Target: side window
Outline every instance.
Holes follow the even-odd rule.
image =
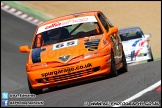
[[[108,25],[105,20],[101,14],[98,14],[98,18],[99,18],[102,24],[106,30],[107,32],[108,30]]]
[[[108,19],[103,13],[101,13],[108,23],[110,27],[114,27],[110,21]]]

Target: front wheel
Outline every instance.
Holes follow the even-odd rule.
[[[154,61],[152,51],[150,47],[150,53],[151,59],[147,60],[149,62]]]
[[[38,89],[38,90],[33,88],[31,85],[31,84],[28,78],[27,78],[29,90],[31,94],[37,94],[35,95],[40,94],[42,93],[42,89]]]

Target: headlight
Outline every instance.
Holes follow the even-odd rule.
[[[94,52],[86,54],[83,55],[84,59],[90,58],[96,56],[100,54],[100,52]]]
[[[43,68],[45,68],[49,65],[46,63],[37,63],[33,64],[32,65],[30,64],[31,65],[27,64],[26,66],[26,70],[29,71],[35,70]]]
[[[84,59],[92,58],[105,56],[111,53],[109,52],[111,51],[104,50],[100,50],[102,51],[90,52],[92,53],[85,54],[83,55]]]
[[[48,66],[48,64],[46,63],[37,63],[36,65],[36,63],[31,66],[31,67],[44,66]]]

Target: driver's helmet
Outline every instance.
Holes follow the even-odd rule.
[[[52,39],[60,39],[61,33],[61,29],[59,28],[55,28],[57,29],[53,29],[48,32],[49,34],[49,38]]]
[[[137,37],[141,37],[141,35],[142,35],[140,31],[137,31],[136,34]]]

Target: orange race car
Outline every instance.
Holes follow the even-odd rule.
[[[118,28],[113,26],[111,23],[101,11],[90,11],[86,12],[82,12],[68,15],[52,19],[45,22],[39,25],[35,31],[34,36],[31,47],[27,46],[20,46],[20,52],[25,53],[29,53],[28,59],[26,64],[27,78],[30,92],[36,94],[42,93],[44,88],[49,88],[54,87],[89,79],[94,77],[111,75],[112,76],[117,76],[119,71],[123,72],[127,72],[127,65],[124,52],[122,43],[120,38],[118,34]]]

